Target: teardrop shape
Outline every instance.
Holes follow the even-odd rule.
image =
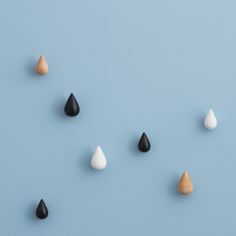
[[[41,55],[36,66],[36,72],[41,75],[44,75],[48,73],[48,65],[46,60],[44,56],[42,55]]]
[[[96,169],[97,170],[101,170],[105,168],[107,164],[107,161],[105,156],[100,146],[97,146],[97,147],[93,155],[91,160],[91,164],[92,168]]]
[[[208,112],[208,113],[206,117],[205,116],[204,124],[205,128],[209,129],[213,129],[217,127],[217,120],[214,113],[212,109]]]
[[[76,99],[73,94],[74,93],[71,93],[65,105],[64,110],[64,111],[67,115],[72,117],[78,115],[80,111],[80,108],[78,103]]]
[[[39,219],[43,219],[47,218],[48,214],[48,210],[46,205],[44,201],[42,200],[44,199],[41,199],[36,210],[36,215]]]
[[[178,184],[178,190],[180,194],[187,195],[191,193],[192,193],[193,189],[193,185],[190,177],[187,171],[184,171],[183,175],[182,175]]]
[[[139,141],[138,146],[139,150],[142,152],[148,152],[150,150],[151,146],[150,142],[146,134],[144,133],[143,133]]]

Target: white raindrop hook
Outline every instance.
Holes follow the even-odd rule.
[[[206,116],[204,120],[204,124],[205,128],[209,129],[211,130],[216,128],[217,126],[217,120],[215,115],[212,109],[210,109],[210,110]]]
[[[91,164],[92,168],[96,169],[97,170],[101,170],[105,168],[106,168],[107,164],[107,160],[100,146],[98,145],[94,152],[94,153],[91,159]]]

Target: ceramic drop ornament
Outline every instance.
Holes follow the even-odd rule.
[[[151,146],[150,142],[146,134],[147,133],[143,133],[139,141],[138,146],[139,150],[142,152],[148,152],[150,150]]]
[[[211,109],[206,116],[204,120],[204,124],[205,128],[209,129],[211,130],[216,128],[217,126],[217,120],[215,115],[212,109]]]
[[[35,68],[37,73],[41,75],[44,75],[48,73],[48,65],[46,60],[44,56],[42,55],[41,55],[36,66],[36,68]]]
[[[42,200],[44,199],[41,199],[36,210],[36,216],[40,219],[44,219],[48,217],[48,210],[46,205],[44,201]]]
[[[79,114],[80,110],[79,104],[78,103],[73,93],[71,93],[65,105],[64,110],[65,114],[71,117],[76,116]]]
[[[100,146],[97,146],[96,150],[95,150],[93,155],[91,159],[91,164],[92,168],[96,169],[97,170],[101,170],[105,168],[106,168],[107,164],[107,160]]]
[[[180,194],[187,195],[191,193],[192,193],[193,189],[193,185],[190,177],[187,171],[184,171],[184,172],[179,181],[178,186],[178,191]]]

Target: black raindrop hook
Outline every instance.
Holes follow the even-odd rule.
[[[80,108],[78,103],[74,95],[72,94],[74,93],[71,93],[65,105],[64,110],[65,114],[72,117],[78,115],[80,111]]]
[[[144,133],[146,132],[144,132],[141,137],[138,144],[138,147],[141,152],[148,152],[150,150],[151,146],[150,142],[146,134]]]
[[[43,219],[47,218],[48,214],[48,210],[46,205],[44,201],[42,200],[44,199],[41,199],[36,210],[36,215],[39,219]]]

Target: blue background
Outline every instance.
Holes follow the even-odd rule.
[[[1,190],[0,213],[0,235],[49,236],[77,235],[92,236],[197,235],[232,236],[236,234],[235,140],[236,118],[235,100],[236,72],[236,28],[235,1],[231,0],[169,0],[165,1],[147,0],[109,0],[67,1],[45,0],[38,1],[26,0],[0,1],[0,55],[1,59],[0,100],[1,113],[0,120],[0,186]],[[189,171],[195,188],[194,193],[186,198],[176,193],[176,184],[185,168]],[[108,159],[108,168],[101,172],[92,170],[89,165],[91,155],[99,143]],[[63,112],[64,105],[71,91],[75,93],[81,108],[80,116],[73,118],[66,117]],[[208,131],[202,127],[203,118],[210,108],[214,109],[219,124],[216,130]],[[34,68],[40,54],[44,54],[48,62],[50,73],[46,76],[35,75]],[[50,216],[43,222],[35,218],[35,208],[42,197],[47,204]],[[144,154],[138,152],[137,143],[144,130],[152,143],[151,152]]]

